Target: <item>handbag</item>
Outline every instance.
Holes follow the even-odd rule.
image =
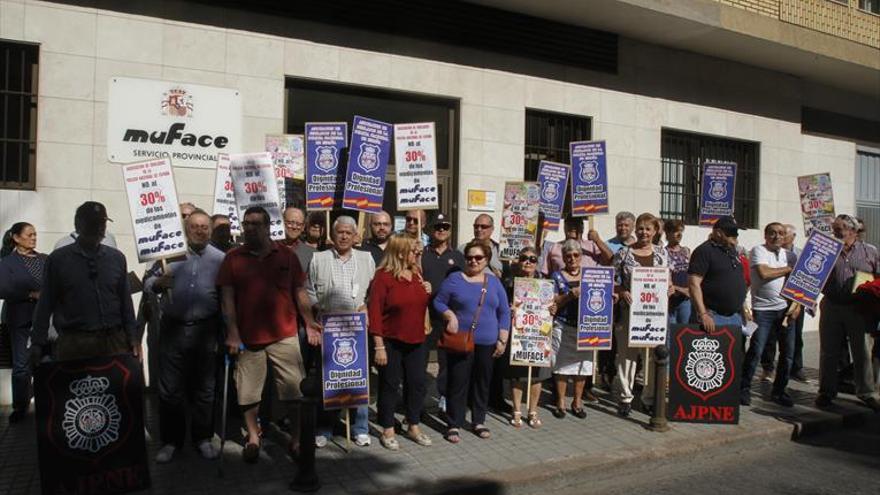
[[[488,279],[489,275],[484,274],[484,279],[481,290],[480,300],[470,327],[467,331],[459,331],[455,333],[449,333],[444,331],[438,343],[438,347],[443,349],[448,352],[456,354],[465,354],[474,352],[474,343],[473,334],[476,329],[481,311],[486,298]]]

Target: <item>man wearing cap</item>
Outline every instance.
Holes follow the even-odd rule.
[[[55,344],[55,358],[61,361],[132,352],[137,357],[141,356],[141,335],[137,334],[135,315],[131,298],[126,259],[119,250],[100,244],[106,232],[106,224],[109,219],[104,204],[88,201],[77,208],[75,216],[76,242],[50,253],[46,266],[46,278],[35,312],[31,356],[33,365],[37,364],[47,343],[50,317],[58,333],[58,338]]]
[[[565,239],[554,244],[551,249],[547,251],[541,265],[543,275],[548,276],[554,272],[564,268],[564,263],[562,255],[562,245],[565,241],[570,239],[578,241],[581,245],[581,265],[585,267],[610,265],[613,253],[595,230],[590,230],[586,239],[583,238],[584,226],[582,217],[568,216],[564,221],[564,228]]]
[[[450,243],[452,223],[441,213],[436,215],[429,223],[430,243],[423,253],[421,262],[423,279],[434,287],[439,287],[447,276],[454,271],[463,270],[465,265],[465,260],[462,253],[451,248]],[[446,355],[442,349],[437,349],[438,373],[436,380],[436,384],[439,396],[439,407],[445,411],[445,399],[447,391],[447,382]],[[427,340],[428,344],[428,351],[436,348],[436,343],[446,327],[446,323],[442,315],[434,310],[433,303],[428,305],[432,331]],[[436,291],[430,295],[433,299]]]
[[[474,235],[473,239],[487,242],[491,245],[492,255],[488,267],[497,277],[501,278],[504,267],[500,258],[500,247],[498,243],[490,237],[494,231],[494,221],[493,217],[487,214],[480,214],[474,219],[473,229]],[[468,243],[464,243],[459,246],[458,251],[464,254],[464,248]]]
[[[370,231],[370,235],[368,239],[355,249],[370,253],[376,266],[379,266],[384,255],[384,251],[388,243],[392,229],[391,217],[386,211],[381,211],[370,215],[369,219]]]
[[[742,326],[743,322],[741,312],[746,293],[746,286],[742,264],[736,251],[738,227],[733,217],[726,216],[718,219],[714,225],[709,239],[696,248],[692,253],[688,270],[688,284],[694,309],[691,316],[692,323],[699,323],[707,333],[714,333],[716,325]]]
[[[821,303],[819,330],[820,334],[820,373],[819,394],[815,402],[819,408],[831,407],[838,391],[838,364],[843,348],[843,337],[847,335],[853,360],[856,394],[865,404],[876,412],[880,411],[867,341],[867,332],[873,330],[861,312],[856,309],[853,286],[858,271],[880,276],[880,258],[877,248],[860,240],[859,235],[860,224],[854,217],[845,214],[837,216],[832,225],[834,237],[844,242],[844,247],[834,266],[822,291],[824,297]]]

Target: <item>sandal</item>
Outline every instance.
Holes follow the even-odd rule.
[[[399,450],[400,446],[396,436],[385,437],[387,436],[381,434],[380,439],[380,444],[384,447],[392,451],[396,451]]]
[[[461,439],[460,432],[458,428],[450,428],[443,437],[449,442],[455,444],[459,443]]]
[[[566,412],[564,408],[562,407],[556,407],[556,409],[552,412],[553,416],[559,419],[561,419],[565,417],[566,416]]]
[[[543,423],[539,417],[537,411],[528,413],[528,425],[532,428],[536,429],[541,427]]]
[[[407,434],[407,438],[411,440],[421,446],[432,446],[432,440],[424,432],[420,432],[414,435]]]
[[[522,425],[521,411],[516,411],[514,412],[513,413],[513,417],[509,420],[510,425],[517,429],[521,427]]]
[[[484,439],[488,439],[491,437],[491,433],[489,429],[483,425],[479,425],[474,427],[474,432],[479,438]]]
[[[587,413],[583,407],[577,408],[575,408],[573,404],[571,408],[571,413],[576,417],[580,419],[584,419],[587,417]]]

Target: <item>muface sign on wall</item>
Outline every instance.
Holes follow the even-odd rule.
[[[213,169],[217,162],[219,153],[240,153],[242,122],[241,98],[238,90],[175,82],[119,77],[114,77],[109,80],[107,119],[107,145],[108,161],[116,163],[126,163],[165,158],[171,159],[173,166]]]

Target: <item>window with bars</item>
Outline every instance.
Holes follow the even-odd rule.
[[[880,247],[880,149],[870,149],[864,148],[857,150],[856,161],[856,216],[863,221],[865,228],[864,241]]]
[[[859,0],[859,9],[864,11],[869,12],[880,15],[880,0]]]
[[[663,129],[662,134],[661,154],[662,160],[661,201],[661,216],[665,219],[680,219],[689,225],[697,225],[699,221],[699,213],[702,172],[702,165],[708,161],[733,162],[737,164],[734,198],[735,217],[741,228],[758,228],[758,200],[759,182],[758,143],[741,141]]]
[[[35,189],[36,163],[37,93],[37,83],[39,56],[39,47],[33,44],[17,43],[0,40],[0,119],[0,188],[11,189]]]
[[[589,140],[591,136],[591,120],[586,117],[527,109],[525,120],[525,149],[524,180],[531,181],[536,180],[540,161],[547,160],[566,164],[570,163],[569,143],[573,141]]]

